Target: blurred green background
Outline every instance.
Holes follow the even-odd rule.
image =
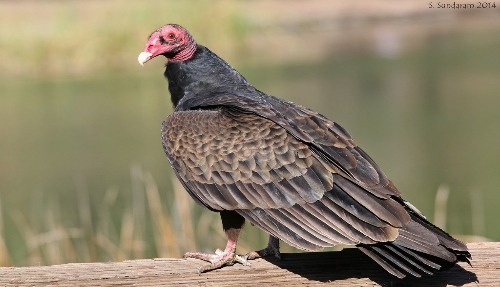
[[[421,1],[362,0],[352,1],[108,1],[0,1],[0,264],[17,266],[77,262],[121,260],[130,258],[177,257],[189,250],[212,251],[225,245],[218,215],[195,205],[172,176],[160,143],[160,123],[172,110],[163,71],[165,60],[158,57],[141,68],[136,60],[151,32],[165,23],[179,23],[188,28],[196,39],[228,61],[259,89],[316,110],[345,127],[360,146],[371,155],[409,200],[433,221],[465,241],[500,239],[498,224],[500,198],[500,8],[459,10],[431,9]],[[242,253],[264,247],[266,235],[248,225],[238,250]]]

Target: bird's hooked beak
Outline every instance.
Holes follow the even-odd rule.
[[[152,57],[153,54],[149,52],[141,52],[138,57],[138,61],[141,66],[143,66],[145,62],[149,61]]]
[[[153,58],[167,51],[165,46],[164,45],[163,46],[159,36],[156,32],[151,35],[142,52],[139,54],[138,59],[139,64],[142,66],[148,61]]]

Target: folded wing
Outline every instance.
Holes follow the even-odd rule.
[[[235,210],[254,224],[271,234],[298,248],[312,250],[341,243],[346,244],[370,244],[394,240],[398,235],[398,229],[408,223],[410,218],[404,206],[389,196],[369,192],[362,186],[340,175],[336,166],[316,153],[309,144],[302,142],[273,121],[251,113],[243,113],[224,108],[211,111],[202,110],[177,112],[168,117],[164,123],[163,138],[166,153],[176,172],[192,196],[202,204],[213,210]]]

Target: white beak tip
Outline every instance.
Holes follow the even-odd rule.
[[[148,52],[141,52],[138,57],[138,61],[141,66],[143,66],[145,62],[146,62],[151,59],[152,54]]]

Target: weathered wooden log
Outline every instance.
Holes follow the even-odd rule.
[[[177,286],[181,285],[196,286],[356,286],[500,286],[500,242],[468,243],[472,257],[472,266],[462,263],[448,270],[440,272],[433,276],[418,278],[411,277],[401,280],[390,275],[357,249],[347,249],[337,252],[327,252],[284,254],[281,261],[259,259],[252,262],[252,267],[237,265],[206,273],[199,274],[198,269],[204,262],[193,259],[174,259],[170,258],[135,260],[120,262],[96,263],[76,263],[48,266],[24,267],[0,267],[0,286]]]

